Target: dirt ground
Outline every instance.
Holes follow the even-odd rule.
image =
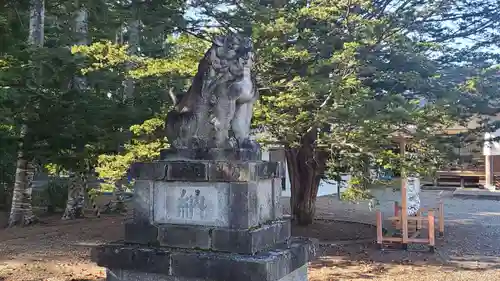
[[[88,216],[85,220],[61,221],[60,216],[44,217],[41,224],[35,226],[22,228],[0,229],[0,281],[103,281],[105,276],[103,268],[98,267],[89,260],[89,244],[122,239],[124,216],[105,216],[97,218]],[[344,243],[320,247],[318,259],[309,265],[309,281],[342,281],[346,280],[405,281],[441,281],[480,280],[488,278],[490,280],[500,280],[500,269],[496,266],[467,269],[448,265],[442,255],[425,252],[381,251],[376,249],[373,244]],[[375,234],[373,227],[363,224],[323,220],[318,220],[309,228],[293,228],[292,233],[296,235],[317,237],[325,241],[373,238]],[[329,203],[325,200],[318,200],[318,208],[327,209]],[[0,213],[0,226],[7,215]]]
[[[372,225],[356,223],[344,221],[339,221],[324,219],[317,219],[310,225],[302,227],[295,225],[292,226],[292,236],[312,237],[324,242],[349,241],[371,239],[376,237],[376,227]]]
[[[500,280],[500,271],[496,268],[477,268],[473,269],[459,268],[445,264],[438,254],[433,255],[427,252],[405,252],[397,250],[383,252],[375,249],[373,245],[361,245],[350,245],[327,248],[323,249],[318,259],[310,264],[309,269],[309,281],[339,281],[354,280],[358,281],[365,280],[388,281],[451,281],[490,280]]]
[[[33,226],[21,228],[19,227],[0,230],[0,281],[101,281],[105,275],[103,268],[98,267],[89,260],[90,251],[88,247],[78,245],[79,243],[112,241],[121,237],[123,217],[111,216],[72,221],[61,221],[60,216],[42,217],[43,223]]]

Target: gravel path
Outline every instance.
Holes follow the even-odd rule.
[[[443,200],[445,216],[445,237],[437,251],[450,265],[467,268],[481,268],[500,269],[500,201],[475,199],[463,199],[453,198],[451,191],[421,191],[421,207],[429,207],[436,206],[440,198]],[[370,209],[367,202],[356,204],[341,202],[334,196],[324,196],[318,198],[317,207],[317,216],[322,217],[356,221],[368,223],[375,223],[375,211]],[[393,214],[393,201],[400,201],[400,192],[389,189],[382,189],[371,192],[379,201],[380,205],[376,206],[387,216]],[[288,209],[284,200],[285,211]]]

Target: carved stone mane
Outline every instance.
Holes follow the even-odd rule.
[[[176,105],[175,104],[174,110],[180,113],[187,112],[191,111],[196,101],[198,101],[201,96],[200,94],[202,89],[203,83],[203,79],[210,67],[209,58],[210,53],[213,49],[209,49],[199,63],[197,72],[193,78],[192,83],[188,90],[182,97]]]
[[[251,70],[253,60],[252,45],[250,39],[234,34],[217,37],[211,47],[205,54],[199,63],[197,72],[188,91],[183,96],[167,116],[166,127],[168,140],[175,149],[241,148],[254,145],[249,141],[250,125],[252,115],[253,105],[258,96]]]

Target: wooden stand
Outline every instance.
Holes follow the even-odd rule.
[[[381,210],[377,210],[376,215],[377,239],[377,243],[380,248],[383,248],[384,242],[394,244],[400,244],[402,248],[406,250],[409,243],[428,244],[431,252],[434,252],[435,246],[435,215],[438,215],[439,231],[439,235],[444,237],[444,214],[443,203],[440,201],[438,208],[426,209],[421,208],[417,211],[417,215],[408,217],[407,208],[407,197],[406,182],[402,171],[401,200],[401,205],[400,207],[396,201],[394,207],[394,216],[389,218],[395,227],[397,229],[401,231],[400,237],[384,236],[383,233],[383,222]],[[422,230],[424,225],[423,222],[426,222],[427,230],[427,238],[421,238],[420,235],[423,234]],[[405,141],[401,141],[401,153],[404,154]]]
[[[395,212],[394,216],[388,218],[396,229],[401,231],[401,237],[392,237],[383,235],[383,223],[382,214],[380,210],[377,211],[377,242],[381,249],[384,247],[384,242],[393,244],[395,243],[400,244],[403,249],[406,249],[409,243],[428,244],[431,252],[433,252],[435,247],[435,220],[437,215],[438,221],[438,231],[439,237],[444,237],[444,216],[443,203],[440,201],[438,208],[428,209],[420,208],[415,216],[406,216],[406,222],[402,215],[404,212],[402,208],[399,207],[397,202],[395,202]],[[425,233],[421,232],[427,227],[427,237],[422,239],[420,236]]]

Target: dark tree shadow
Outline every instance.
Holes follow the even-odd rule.
[[[316,276],[314,280],[345,280],[358,279],[369,280],[394,274],[393,268],[399,267],[398,271],[403,268],[411,268],[420,272],[419,270],[429,270],[453,272],[458,270],[463,271],[471,271],[484,272],[484,270],[495,270],[500,269],[500,265],[494,257],[491,257],[491,263],[485,266],[473,268],[454,263],[441,253],[441,245],[437,245],[436,253],[430,253],[426,246],[410,246],[407,251],[400,249],[392,249],[380,250],[375,243],[366,243],[364,244],[358,244],[326,246],[321,247],[318,252],[318,258],[310,263],[310,268],[313,275],[316,270],[321,273],[321,279]],[[468,258],[464,257],[462,261],[466,262]],[[471,262],[476,261],[472,257]]]

